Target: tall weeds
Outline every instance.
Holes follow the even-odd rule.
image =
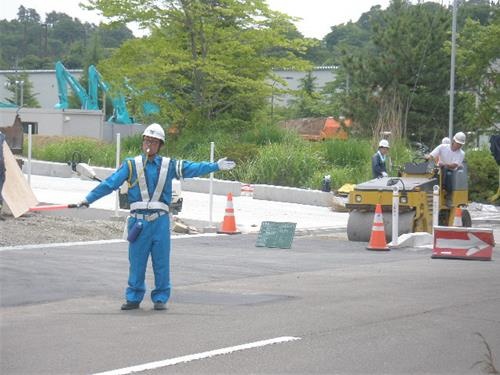
[[[315,189],[321,189],[323,177],[330,174],[332,189],[337,189],[347,183],[355,184],[371,179],[371,156],[376,152],[378,140],[356,139],[315,142],[304,141],[294,133],[283,132],[281,128],[256,125],[239,133],[207,128],[204,132],[188,129],[179,136],[167,136],[167,144],[160,150],[161,154],[172,158],[199,161],[210,160],[210,141],[215,143],[215,160],[225,156],[237,162],[237,168],[231,171],[217,173],[217,178],[246,182]],[[68,162],[76,150],[81,156],[82,161],[95,166],[115,167],[115,145],[84,137],[56,137],[34,136],[32,155],[34,159],[58,162]],[[498,187],[498,169],[488,150],[466,152],[469,165],[469,186],[471,199],[485,200]],[[399,168],[413,159],[415,154],[404,141],[391,142],[390,155],[392,167],[389,171],[391,176],[396,176]],[[136,135],[122,139],[121,159],[130,156],[134,156],[141,152],[141,135]],[[27,152],[27,138],[23,149]]]

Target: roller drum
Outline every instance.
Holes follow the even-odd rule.
[[[350,241],[369,242],[373,225],[374,217],[374,211],[360,211],[355,209],[350,212],[347,227],[347,236]],[[414,211],[399,213],[398,234],[399,235],[413,232],[415,213]],[[392,240],[392,212],[383,212],[383,218],[386,241],[389,242]]]

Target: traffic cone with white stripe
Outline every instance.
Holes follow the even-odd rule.
[[[224,234],[240,234],[241,232],[237,230],[236,225],[234,213],[233,202],[233,198],[232,193],[228,193],[227,198],[227,206],[226,206],[224,219],[221,226],[221,229],[217,231],[217,233]]]
[[[389,250],[386,240],[381,205],[377,203],[375,211],[374,220],[371,233],[370,240],[367,247],[368,250],[387,251]]]
[[[461,227],[463,226],[462,217],[462,210],[460,207],[456,207],[455,210],[453,225],[455,227]]]

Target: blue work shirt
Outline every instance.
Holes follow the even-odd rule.
[[[372,157],[372,172],[373,178],[378,178],[382,177],[382,172],[387,172],[386,167],[386,161],[387,157],[383,155],[382,155],[380,151],[377,151]]]
[[[128,189],[128,199],[129,203],[139,202],[142,201],[134,158],[127,158],[122,164],[114,173],[104,180],[85,197],[88,203],[92,203],[118,189],[124,182],[128,180],[130,173],[128,159],[132,168],[130,182],[132,186]],[[172,198],[172,180],[174,179],[198,177],[219,170],[217,163],[203,162],[182,161],[182,171],[181,176],[177,176],[176,167],[177,161],[171,158],[168,168],[167,176],[164,188],[160,198],[160,201],[169,205]],[[158,181],[162,158],[157,154],[152,161],[148,159],[144,167],[144,174],[146,181],[149,196],[152,197]],[[143,154],[143,165],[145,158]]]

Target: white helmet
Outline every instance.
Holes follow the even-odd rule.
[[[379,142],[379,148],[382,147],[386,148],[390,148],[389,143],[387,140],[383,139]]]
[[[165,133],[163,129],[160,124],[154,123],[150,125],[149,125],[144,131],[142,135],[158,139],[162,141],[164,144],[165,140]]]
[[[453,141],[462,145],[465,144],[466,140],[466,135],[462,132],[457,132],[453,138]]]
[[[442,140],[441,144],[450,144],[451,142],[449,138],[448,137],[444,137]]]

